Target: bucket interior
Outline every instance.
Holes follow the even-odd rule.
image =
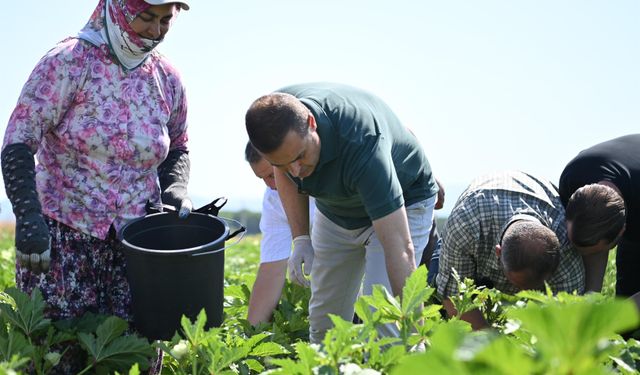
[[[186,219],[181,219],[174,213],[162,213],[149,215],[142,219],[127,225],[122,234],[122,239],[126,246],[133,250],[144,250],[169,251],[190,250],[196,253],[200,250],[209,249],[218,242],[224,242],[229,231],[227,225],[220,219],[211,215],[192,213]]]

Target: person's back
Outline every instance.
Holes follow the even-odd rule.
[[[454,276],[454,269],[461,279],[470,278],[478,284],[497,289],[507,293],[514,293],[524,289],[540,289],[546,281],[553,291],[582,292],[584,287],[584,271],[582,260],[569,243],[564,222],[564,213],[556,189],[550,182],[526,173],[509,171],[482,176],[473,181],[460,197],[452,210],[443,230],[442,245],[436,279],[437,292],[443,299],[443,304],[450,316],[456,314],[455,308],[450,299],[458,293],[458,286]],[[478,309],[465,314],[464,319],[470,322],[475,329],[486,328],[488,324]]]
[[[345,228],[353,229],[370,224],[372,220],[384,215],[403,198],[406,206],[437,194],[438,188],[426,156],[417,139],[400,121],[392,111],[381,99],[360,89],[345,85],[330,83],[316,83],[289,86],[278,90],[295,96],[311,110],[318,123],[318,132],[322,141],[320,160],[313,174],[302,179],[293,178],[299,183],[301,190],[309,193],[317,199],[318,209],[335,223]],[[393,187],[392,194],[388,194],[388,174],[396,173],[399,186]],[[372,172],[373,164],[380,161],[378,155],[384,153],[392,158]]]
[[[514,171],[496,173],[479,177],[463,192],[453,208],[442,232],[443,247],[437,280],[439,294],[449,295],[458,291],[450,271],[451,267],[455,268],[460,275],[491,282],[493,287],[508,293],[514,293],[519,290],[504,276],[503,268],[494,250],[496,244],[500,243],[504,228],[516,215],[529,215],[537,219],[556,234],[561,245],[560,256],[560,268],[548,281],[554,290],[562,290],[583,292],[584,271],[578,254],[572,249],[568,239],[564,219],[564,212],[556,189],[550,181],[529,174]]]
[[[601,289],[607,262],[607,251],[617,246],[617,275],[616,290],[618,295],[629,296],[640,291],[640,277],[636,270],[640,260],[640,172],[640,134],[631,134],[606,141],[595,145],[582,151],[566,165],[560,177],[559,188],[562,201],[566,208],[569,235],[573,243],[583,256],[587,273],[587,289],[597,291]]]

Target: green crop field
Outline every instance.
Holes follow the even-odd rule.
[[[472,332],[468,324],[456,318],[444,320],[439,302],[432,288],[426,286],[426,271],[422,266],[408,279],[401,299],[392,298],[384,289],[376,289],[372,296],[361,298],[355,306],[364,323],[356,324],[333,317],[336,328],[330,331],[321,346],[308,343],[308,290],[287,284],[272,323],[253,327],[245,320],[250,293],[258,263],[259,235],[247,236],[238,244],[226,250],[224,320],[222,327],[205,329],[206,314],[201,313],[195,321],[183,318],[181,327],[172,340],[151,342],[134,335],[125,335],[128,325],[117,317],[90,315],[71,321],[51,322],[43,316],[45,305],[38,293],[28,296],[13,288],[14,263],[13,234],[6,225],[0,232],[0,308],[0,374],[30,373],[49,374],[69,345],[78,345],[88,354],[87,366],[82,373],[106,373],[137,374],[144,371],[159,349],[164,352],[163,374],[398,374],[588,374],[637,373],[637,362],[640,358],[640,346],[635,339],[619,335],[638,327],[639,318],[634,304],[611,297],[615,288],[615,272],[611,257],[603,293],[579,296],[562,293],[556,296],[546,293],[525,291],[511,297],[492,290],[476,288],[470,280],[460,280],[460,295],[453,299],[460,313],[479,307],[493,326],[490,330]],[[375,327],[385,323],[395,323],[402,333],[398,339],[380,338]]]

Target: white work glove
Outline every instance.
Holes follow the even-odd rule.
[[[293,252],[288,261],[289,277],[290,281],[305,287],[310,287],[310,281],[305,277],[310,275],[314,257],[314,253],[310,237],[309,235],[301,235],[293,239]],[[303,272],[303,263],[304,265],[304,275]]]

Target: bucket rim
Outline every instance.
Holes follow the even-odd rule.
[[[230,229],[226,221],[214,215],[204,213],[192,212],[188,215],[200,216],[212,219],[222,224],[224,229],[222,235],[215,240],[198,246],[187,248],[171,250],[160,250],[143,247],[133,244],[124,238],[124,233],[127,228],[141,221],[161,216],[172,215],[178,216],[178,212],[158,212],[133,219],[126,223],[117,233],[117,238],[123,246],[125,253],[128,251],[147,254],[166,255],[193,255],[205,252],[209,254],[216,254],[225,250],[224,245],[219,249],[210,250],[212,244],[224,243],[229,235]],[[170,227],[170,225],[164,225],[150,228],[154,230],[165,227]]]

